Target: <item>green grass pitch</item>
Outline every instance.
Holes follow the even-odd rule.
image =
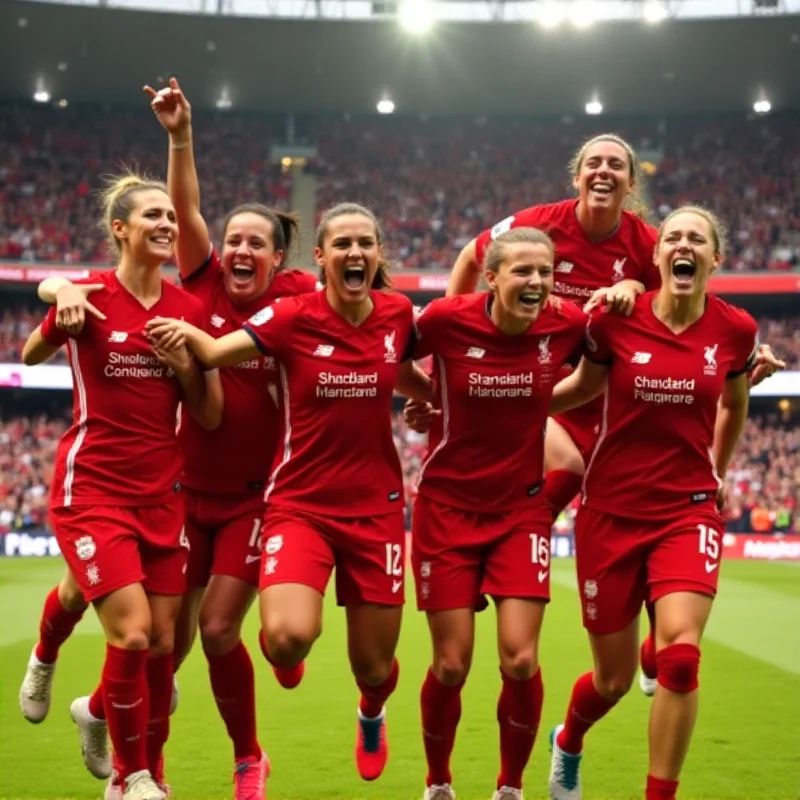
[[[731,562],[724,564],[720,592],[703,647],[700,716],[679,792],[682,800],[787,800],[800,797],[800,564]],[[424,618],[408,604],[399,651],[402,679],[388,707],[390,759],[382,779],[371,785],[359,781],[352,758],[357,692],[346,661],[343,614],[329,602],[325,629],[310,658],[304,683],[291,693],[281,690],[257,651],[255,613],[247,620],[246,639],[257,667],[260,740],[272,759],[269,800],[420,800],[424,776],[417,695],[431,655]],[[61,575],[61,561],[2,559],[0,565],[0,677],[0,799],[100,799],[104,787],[83,768],[76,734],[68,714],[70,700],[93,689],[101,664],[103,643],[95,616],[90,612],[62,651],[49,718],[38,727],[25,722],[18,709],[17,692],[35,636],[42,600]],[[232,796],[232,752],[210,694],[204,659],[197,647],[180,672],[180,703],[167,748],[167,772],[176,800],[223,800]],[[546,698],[539,738],[526,776],[525,799],[536,800],[547,797],[548,731],[562,718],[573,680],[590,665],[589,649],[581,626],[571,560],[553,563],[553,599],[547,613],[541,651]],[[489,800],[493,791],[498,759],[495,706],[499,685],[492,610],[479,616],[477,652],[464,695],[464,708],[454,756],[454,784],[460,800]],[[585,800],[625,800],[643,797],[646,768],[646,728],[650,702],[636,688],[587,738],[583,771]]]

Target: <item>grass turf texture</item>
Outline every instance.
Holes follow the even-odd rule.
[[[700,716],[679,792],[682,800],[788,800],[800,794],[800,564],[728,561],[723,567],[720,592],[702,649]],[[353,761],[357,691],[347,666],[343,612],[328,602],[324,632],[310,657],[304,682],[292,692],[281,690],[261,656],[256,643],[257,613],[251,613],[244,634],[258,673],[259,738],[272,759],[269,800],[420,800],[425,772],[419,721],[418,693],[430,658],[430,646],[424,618],[408,603],[399,650],[401,683],[388,708],[390,759],[382,779],[371,785],[359,780]],[[67,712],[72,698],[92,691],[102,666],[103,642],[94,612],[88,613],[62,651],[49,718],[38,727],[25,721],[18,710],[17,693],[35,636],[43,599],[62,574],[60,559],[0,559],[0,674],[3,678],[0,716],[0,799],[102,798],[103,784],[90,776],[81,761],[77,734]],[[177,800],[221,800],[232,797],[232,751],[211,697],[204,657],[197,646],[179,674],[180,702],[167,747],[167,774]],[[571,560],[553,562],[553,600],[547,613],[541,651],[546,697],[541,728],[525,784],[526,800],[547,798],[548,732],[563,716],[573,680],[591,665],[588,645],[580,621]],[[463,713],[452,766],[459,800],[489,800],[499,764],[495,707],[500,684],[494,638],[494,612],[479,614],[475,662],[463,696]],[[647,719],[650,703],[636,688],[588,735],[583,768],[585,798],[589,800],[624,800],[644,797]]]

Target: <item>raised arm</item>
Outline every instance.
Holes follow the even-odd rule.
[[[583,357],[578,366],[571,374],[559,382],[554,389],[550,405],[550,415],[563,412],[589,402],[602,393],[605,389],[609,367],[604,364],[598,364]]]
[[[180,234],[177,244],[177,262],[181,278],[188,277],[206,262],[212,249],[208,229],[200,210],[200,190],[193,150],[191,107],[175,78],[171,78],[169,86],[157,92],[150,86],[143,87],[151,98],[151,106],[160,123],[169,134],[168,176],[167,181],[169,194],[175,208]]]
[[[446,290],[446,296],[452,296],[476,292],[482,273],[482,268],[478,261],[477,254],[477,240],[473,239],[464,247],[457,258],[450,275]]]
[[[238,330],[217,339],[185,321],[159,317],[155,317],[147,322],[146,333],[154,347],[166,351],[184,345],[208,368],[217,368],[231,366],[258,357],[260,352],[254,340],[246,330]]]

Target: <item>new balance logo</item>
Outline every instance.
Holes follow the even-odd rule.
[[[566,261],[562,261],[556,266],[555,271],[561,273],[569,273],[573,270],[574,264],[570,262]]]
[[[108,339],[109,342],[116,343],[120,343],[125,342],[128,336],[127,332],[112,331]]]
[[[330,345],[321,345],[323,344],[317,346],[317,347],[313,354],[314,356],[323,357],[329,357],[333,354],[334,350],[334,346]]]
[[[484,349],[476,347],[470,347],[466,352],[466,356],[472,358],[476,359],[480,359],[484,356],[486,351]]]
[[[211,324],[216,328],[221,328],[225,323],[225,319],[220,316],[216,314],[213,314],[210,319]]]
[[[718,563],[714,563],[706,560],[705,564],[705,568],[706,572],[710,574],[711,573],[719,567]]]
[[[631,363],[636,364],[648,364],[651,360],[652,354],[648,352],[642,352],[638,351],[633,354],[631,359]]]

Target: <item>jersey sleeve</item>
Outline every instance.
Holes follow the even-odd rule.
[[[290,297],[281,302],[277,302],[264,308],[257,312],[243,325],[243,329],[249,334],[260,351],[266,355],[279,356],[285,352],[292,336],[292,328],[297,306]]]
[[[425,307],[421,309],[417,315],[412,334],[414,345],[412,356],[414,360],[419,360],[432,354],[436,349],[442,335],[445,320],[450,316],[448,312],[450,304],[448,298],[440,298],[433,301]]]
[[[478,264],[483,265],[486,251],[493,240],[502,234],[514,228],[523,227],[540,227],[546,220],[546,206],[533,206],[515,213],[498,222],[491,228],[485,230],[476,237],[476,255]]]
[[[40,327],[43,339],[51,346],[60,346],[66,343],[71,337],[68,333],[56,327],[57,306],[51,305]]]
[[[218,251],[213,246],[206,261],[185,277],[180,279],[180,286],[193,295],[201,294],[208,291],[211,286],[219,279],[221,271],[221,262]]]
[[[752,370],[755,364],[759,342],[758,337],[758,326],[754,319],[746,312],[742,312],[741,322],[737,329],[733,369],[728,372],[727,378],[734,378]]]
[[[583,355],[592,362],[603,365],[609,365],[613,359],[613,353],[611,345],[611,333],[610,329],[614,321],[614,315],[603,308],[598,308],[592,312],[585,327]]]

